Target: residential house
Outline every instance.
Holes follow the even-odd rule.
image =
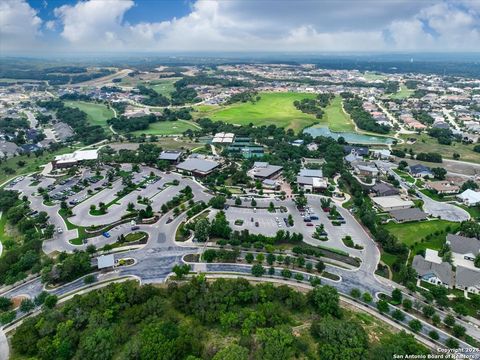
[[[402,209],[393,210],[389,212],[391,216],[395,219],[396,222],[400,223],[414,221],[420,221],[425,220],[428,218],[428,214],[423,211],[419,208],[415,207],[412,208]]]
[[[441,285],[449,288],[453,287],[454,281],[452,267],[450,263],[442,261],[437,252],[427,248],[425,258],[421,255],[417,255],[413,258],[412,267],[416,270],[419,279],[435,285]]]
[[[392,185],[382,182],[377,182],[371,189],[375,194],[377,196],[388,196],[397,195],[399,194],[399,190]]]
[[[461,188],[457,185],[453,184],[448,181],[430,181],[425,184],[426,188],[434,191],[440,194],[451,194],[458,193],[459,189]]]
[[[373,157],[384,160],[388,160],[392,159],[392,156],[390,150],[386,149],[375,149],[371,151]]]
[[[458,262],[463,262],[463,260],[467,260],[473,262],[475,258],[480,252],[480,240],[476,238],[472,238],[459,235],[451,234],[447,234],[446,242],[450,247],[455,259],[461,260]]]
[[[480,269],[476,270],[461,266],[456,267],[456,288],[475,294],[480,294]]]
[[[465,204],[465,205],[470,206],[474,206],[480,204],[480,192],[477,192],[471,189],[468,189],[463,192],[462,193],[457,195],[457,198]]]
[[[433,176],[433,175],[430,168],[424,165],[420,164],[417,164],[409,166],[409,171],[412,176],[418,178],[428,176]]]

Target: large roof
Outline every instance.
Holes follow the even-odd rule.
[[[450,263],[444,262],[440,264],[435,263],[427,261],[420,255],[416,255],[413,260],[412,266],[417,272],[419,276],[433,275],[440,279],[444,283],[448,285],[453,285],[453,273],[452,268]]]
[[[67,154],[59,155],[55,157],[55,161],[58,163],[67,162],[72,162],[88,160],[96,160],[98,157],[98,150],[94,149],[96,150],[78,150],[72,153]]]
[[[456,196],[464,200],[467,200],[472,203],[480,202],[480,192],[477,192],[471,189],[468,189]]]
[[[480,240],[475,238],[471,238],[452,234],[447,234],[447,241],[449,244],[452,251],[453,252],[461,254],[470,254],[475,255],[480,252]]]
[[[281,170],[282,170],[283,166],[271,165],[266,162],[256,162],[254,163],[254,167],[252,170],[252,174],[256,177],[264,178],[269,177]]]
[[[319,177],[319,178],[323,177],[323,171],[320,169],[301,169],[298,175],[298,176],[303,177]]]
[[[462,287],[479,287],[480,289],[480,269],[476,270],[475,270],[460,266],[458,266],[456,270],[456,285]]]
[[[372,198],[372,201],[378,205],[383,208],[394,207],[400,207],[413,206],[414,204],[412,201],[408,200],[404,200],[399,197],[401,196],[392,195],[394,196],[386,196],[376,197]]]
[[[414,207],[414,208],[401,209],[395,210],[390,211],[390,215],[398,221],[402,222],[405,221],[414,221],[425,220],[427,217],[427,213],[418,208]]]
[[[219,166],[219,163],[215,161],[198,158],[189,158],[177,165],[177,168],[181,170],[189,171],[194,172],[207,173]]]
[[[171,150],[167,150],[165,151],[161,151],[163,152],[159,155],[159,159],[162,160],[170,160],[175,161],[179,159],[182,154],[182,151]]]

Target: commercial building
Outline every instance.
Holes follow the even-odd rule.
[[[71,167],[79,164],[85,161],[94,160],[98,159],[98,150],[78,150],[74,152],[67,154],[59,155],[54,158],[56,159],[52,161],[52,165],[53,169],[62,169]]]
[[[182,155],[182,151],[170,150],[164,150],[159,156],[159,160],[162,160],[167,161],[171,163],[177,164],[180,160]]]
[[[406,209],[414,206],[413,202],[409,200],[404,200],[399,196],[394,195],[394,196],[373,197],[372,200],[378,208],[384,211],[389,211],[402,209]]]
[[[278,176],[281,172],[283,168],[282,166],[272,165],[271,165],[267,162],[255,162],[253,168],[249,171],[249,175],[255,179],[263,180],[264,179],[272,179],[278,177]]]
[[[198,176],[205,176],[209,174],[219,167],[221,163],[211,160],[205,158],[205,157],[192,155],[184,161],[176,165],[177,170],[181,171],[188,174]]]

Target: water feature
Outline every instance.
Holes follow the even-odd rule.
[[[319,126],[317,125],[304,129],[304,132],[308,133],[314,137],[320,136],[331,137],[337,139],[342,136],[347,143],[364,144],[368,144],[366,145],[377,144],[387,145],[393,143],[395,139],[390,137],[378,136],[363,134],[352,132],[332,132],[328,127],[324,126]]]

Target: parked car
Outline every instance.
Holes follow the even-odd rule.
[[[110,232],[105,232],[101,234],[106,238],[110,238],[112,236],[108,233]]]
[[[60,234],[64,233],[63,232],[63,229],[60,227],[57,228],[57,233]]]
[[[259,227],[259,223],[257,222],[255,222],[255,227]]]
[[[306,225],[307,226],[311,227],[315,225],[314,224],[310,222],[307,222]]]

